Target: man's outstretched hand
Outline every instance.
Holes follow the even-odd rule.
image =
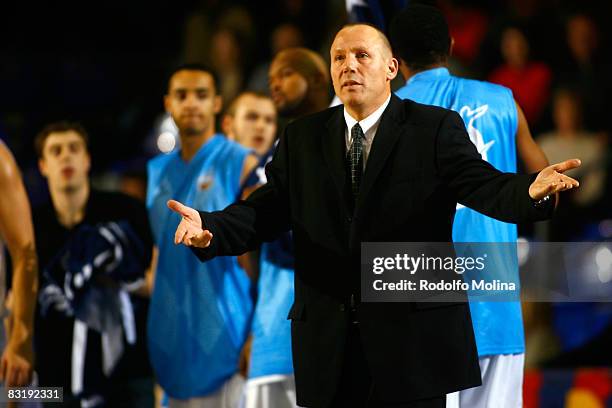
[[[22,387],[27,386],[31,383],[32,369],[33,366],[31,357],[27,357],[22,353],[17,352],[7,346],[2,354],[0,361],[0,381],[4,382],[6,387]]]
[[[535,180],[529,187],[529,195],[534,200],[540,200],[549,195],[579,187],[579,182],[572,178],[563,174],[566,171],[579,167],[582,162],[578,159],[572,159],[560,163],[554,164],[543,169],[537,176]]]
[[[181,243],[188,246],[192,246],[201,248],[205,248],[209,246],[213,236],[210,231],[202,229],[202,221],[197,210],[186,206],[179,202],[174,200],[169,200],[167,203],[168,208],[181,215],[182,219],[176,230],[175,235],[174,243],[179,244]]]

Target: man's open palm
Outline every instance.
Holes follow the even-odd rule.
[[[210,231],[202,229],[202,220],[197,210],[186,206],[179,202],[174,200],[169,200],[167,203],[167,207],[179,214],[182,218],[176,230],[174,240],[175,244],[183,244],[189,246],[204,248],[208,247],[212,238]]]
[[[537,200],[543,199],[546,196],[574,188],[578,187],[579,185],[578,181],[562,173],[572,169],[579,167],[581,163],[579,159],[572,159],[549,166],[545,168],[540,172],[535,180],[529,187],[529,194],[532,199]]]

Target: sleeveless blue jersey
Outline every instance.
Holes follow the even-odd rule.
[[[291,324],[287,317],[294,298],[294,272],[292,268],[284,267],[274,260],[270,252],[270,244],[264,244],[261,251],[260,272],[258,286],[258,297],[252,325],[252,343],[249,373],[249,378],[255,378],[269,375],[284,374],[292,374],[293,370],[291,346]]]
[[[258,297],[254,312],[253,320],[251,329],[252,339],[249,373],[250,379],[271,375],[287,375],[293,373],[291,345],[291,325],[287,318],[288,312],[293,302],[294,294],[293,246],[291,234],[287,233],[275,241],[261,244],[260,267],[258,285]],[[278,143],[277,141],[274,146],[262,157],[258,167],[254,169],[245,182],[243,188],[259,185],[266,183],[265,167],[271,160]]]
[[[446,68],[437,68],[418,73],[409,79],[405,86],[399,89],[396,93],[400,98],[413,100],[420,103],[438,106],[456,111],[461,115],[471,140],[484,160],[503,172],[516,172],[516,135],[518,123],[517,109],[511,91],[499,85],[452,76]],[[524,352],[524,336],[520,302],[491,302],[469,301],[478,351],[481,357],[487,355],[520,353]],[[502,222],[481,214],[471,209],[458,205],[453,226],[453,241],[458,242],[517,242],[517,225]],[[518,268],[515,259],[510,262],[502,263],[501,267],[508,267],[507,271],[498,271],[501,276],[514,276],[513,281],[518,282]]]
[[[166,201],[172,198],[194,208],[206,211],[221,210],[234,201],[240,189],[240,175],[248,150],[218,134],[202,146],[190,162],[182,161],[179,151],[159,156],[148,162],[148,180],[147,203],[152,231],[159,250],[159,255],[153,294],[151,299],[148,324],[148,341],[150,357],[159,383],[169,396],[179,399],[210,395],[237,371],[240,351],[247,337],[253,305],[250,293],[250,280],[233,257],[218,257],[205,263],[200,262],[187,246],[173,244],[175,230],[181,218],[166,207]]]

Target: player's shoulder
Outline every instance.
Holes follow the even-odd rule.
[[[410,99],[401,99],[402,108],[406,117],[412,121],[423,122],[432,122],[436,123],[444,119],[448,115],[454,112],[450,110],[439,106],[420,103]]]
[[[464,92],[486,92],[490,94],[496,94],[502,96],[507,96],[512,97],[512,91],[508,88],[502,85],[482,80],[467,78],[456,77],[459,82],[463,85]]]
[[[222,150],[224,153],[245,154],[252,152],[252,150],[247,148],[240,144],[232,140],[228,139],[225,135],[221,134],[217,134],[216,137],[219,138],[218,142],[219,150]]]

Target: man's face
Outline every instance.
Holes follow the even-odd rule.
[[[271,65],[269,72],[269,84],[271,97],[280,115],[289,115],[299,107],[307,96],[308,88],[309,85],[307,79],[296,70],[286,59],[282,58],[275,58]]]
[[[236,139],[236,141],[246,147],[253,149],[260,156],[264,154],[271,148],[276,132],[276,110],[271,100],[267,98],[258,97],[253,95],[243,95],[240,99],[236,108],[235,113],[232,119],[232,132]]]
[[[168,93],[165,97],[165,107],[167,111],[171,115],[177,126],[180,132],[181,136],[195,136],[200,135],[214,128],[214,118],[221,108],[221,98],[215,94],[215,90],[213,77],[208,73],[196,70],[182,70],[173,75],[170,81],[169,86]]]
[[[59,132],[51,133],[46,139],[43,148],[42,157],[39,161],[39,168],[42,174],[46,177],[51,188],[67,191],[72,191],[80,189],[88,183],[88,175],[90,168],[90,158],[83,140],[77,132],[71,130],[64,132]]]
[[[378,32],[371,27],[359,25],[344,28],[336,36],[330,50],[331,62],[331,75],[335,93],[346,106],[366,111],[372,110],[381,105],[390,94],[390,82],[397,74],[398,63],[392,56],[390,50],[386,47]]]

